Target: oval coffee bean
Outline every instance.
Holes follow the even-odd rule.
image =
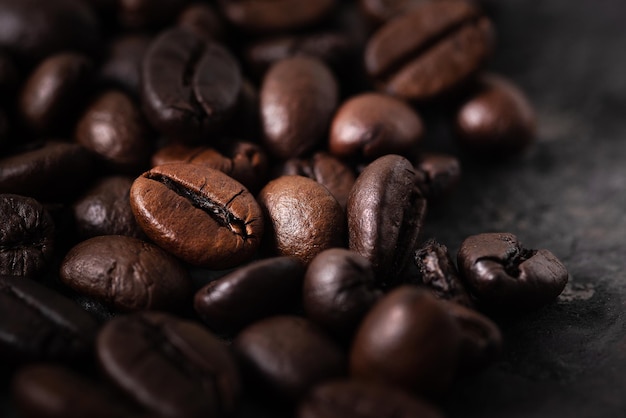
[[[79,293],[93,298],[122,311],[149,310],[180,310],[190,301],[192,290],[192,283],[188,273],[178,261],[156,246],[131,237],[112,235],[95,237],[82,242],[69,251],[61,264],[60,277],[62,282]]]
[[[453,318],[447,313],[444,303],[439,301],[427,291],[411,286],[402,286],[387,294],[365,317],[354,339],[350,356],[351,373],[355,378],[377,381],[393,385],[419,395],[436,397],[444,394],[451,384],[456,373],[460,342],[460,330]]]
[[[142,71],[142,98],[143,106],[150,121],[159,132],[171,138],[190,141],[201,139],[224,124],[236,106],[242,83],[241,71],[235,58],[219,44],[203,40],[192,33],[180,28],[174,28],[161,33],[153,42],[144,57]]]
[[[265,144],[269,152],[279,158],[285,159],[301,156],[310,151],[324,139],[338,101],[338,87],[333,75],[325,65],[316,59],[305,57],[294,57],[280,61],[270,68],[264,79],[261,90],[261,114]]]
[[[108,45],[104,60],[100,67],[98,77],[101,83],[108,87],[120,88],[135,97],[139,97],[141,72],[141,65],[143,58],[151,43],[151,37],[139,34],[130,34],[121,36],[111,41]]]
[[[108,377],[139,404],[158,416],[196,418],[233,416],[240,392],[239,377],[235,362],[226,345],[198,324],[155,312],[145,312],[115,318],[106,324],[99,334],[97,340],[97,355],[102,368]]]
[[[263,218],[261,210],[255,199],[243,185],[217,170],[192,164],[175,163],[155,167],[136,179],[131,189],[131,206],[138,222],[148,237],[164,249],[191,264],[214,269],[222,269],[235,266],[250,259],[258,248],[263,232]]]
[[[568,280],[568,273],[566,268],[554,254],[544,249],[538,250],[526,249],[512,233],[486,233],[468,237],[462,244],[457,255],[457,263],[461,272],[477,301],[498,309],[511,312],[535,309],[551,302],[562,292]]]
[[[342,246],[344,240],[345,222],[343,210],[337,201],[325,187],[311,179],[299,176],[283,176],[268,183],[259,193],[258,200],[266,216],[267,234],[270,250],[280,255],[294,257],[304,264],[308,264],[315,256],[326,249]]]
[[[381,89],[390,94],[409,100],[424,101],[449,92],[466,81],[480,69],[491,52],[491,38],[492,26],[488,19],[480,14],[477,8],[467,1],[461,0],[427,2],[410,12],[387,23],[370,38],[365,53],[365,63],[368,74],[375,79]]]

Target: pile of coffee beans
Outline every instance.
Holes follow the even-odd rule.
[[[513,234],[491,232],[466,238],[454,260],[445,246],[421,234],[427,213],[442,205],[461,177],[460,159],[513,159],[534,143],[536,119],[525,95],[505,77],[485,72],[496,42],[491,2],[473,0],[0,0],[0,386],[11,393],[11,409],[24,417],[214,417],[259,416],[264,407],[270,416],[325,417],[441,417],[446,393],[458,377],[479,372],[498,358],[504,341],[494,318],[544,306],[555,300],[567,283],[567,269],[550,251],[525,248]],[[449,154],[437,148],[441,132],[453,133]]]

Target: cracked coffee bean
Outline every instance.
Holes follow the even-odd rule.
[[[165,250],[191,264],[213,269],[222,269],[233,267],[250,259],[258,248],[263,232],[263,217],[260,207],[247,189],[237,181],[217,170],[192,164],[174,163],[156,167],[148,171],[135,180],[131,189],[130,199],[132,209],[137,221],[148,237]]]
[[[459,269],[471,291],[478,302],[499,310],[511,312],[524,311],[537,308],[552,302],[563,290],[568,280],[568,273],[566,268],[554,254],[544,249],[539,250],[525,249],[513,234],[505,233],[486,233],[468,237],[462,244],[457,255]]]
[[[240,383],[236,363],[226,345],[201,326],[193,322],[185,321],[169,315],[153,312],[145,312],[116,318],[106,324],[97,336],[97,356],[103,370],[112,381],[139,404],[160,417],[200,418],[233,416],[239,399]]]

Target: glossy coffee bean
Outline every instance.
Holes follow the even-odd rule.
[[[344,212],[338,202],[325,187],[313,180],[300,176],[283,176],[268,183],[259,193],[258,199],[266,218],[268,249],[280,255],[294,257],[304,264],[308,264],[315,256],[326,249],[342,246],[344,238],[345,226]]]
[[[365,317],[354,339],[350,356],[351,373],[355,378],[376,381],[393,385],[422,396],[435,397],[444,394],[452,382],[457,368],[457,360],[459,355],[460,331],[458,325],[447,312],[444,303],[439,301],[427,291],[411,286],[402,286],[387,294]]]
[[[130,204],[130,189],[134,179],[130,177],[121,176],[103,177],[84,193],[78,200],[73,203],[73,214],[77,232],[80,238],[85,239],[102,235],[121,235],[138,238],[142,238],[145,236],[135,219]]]
[[[369,262],[361,256],[349,250],[336,248],[324,251],[316,256],[309,265],[305,277],[303,291],[303,304],[307,317],[333,335],[343,340],[349,339],[353,334],[362,318],[378,300],[382,295],[382,291],[376,288],[374,273]]]
[[[149,139],[150,133],[147,123],[138,106],[131,97],[119,91],[111,90],[100,94],[89,104],[78,122],[75,133],[76,141],[90,150],[101,159],[108,168],[116,172],[127,173],[133,173],[140,172],[148,167],[149,158],[152,150],[152,145]]]
[[[82,242],[70,250],[62,261],[60,272],[60,277],[62,282],[79,293],[93,298],[121,311],[152,310],[179,310],[190,302],[192,291],[192,282],[187,272],[177,260],[158,247],[135,238],[116,235],[95,237]]]
[[[116,318],[107,323],[97,337],[97,355],[102,368],[108,377],[139,404],[160,417],[186,417],[191,418],[232,416],[237,405],[240,391],[239,378],[235,362],[226,345],[198,324],[156,312],[146,312]]]
[[[388,21],[395,17],[405,14],[414,9],[426,3],[435,1],[437,0],[360,0],[360,4],[361,8],[367,16],[370,19],[376,24],[380,24]]]
[[[51,216],[40,203],[31,198],[17,195],[5,194],[0,194],[0,242],[0,276],[35,277],[44,272],[51,262],[54,254],[54,223]]]
[[[195,295],[194,308],[202,320],[214,331],[227,334],[233,334],[256,321],[269,316],[294,312],[300,304],[302,291],[302,282],[305,271],[304,267],[295,259],[288,257],[276,257],[257,261],[233,271],[201,288]]]
[[[139,97],[141,72],[141,64],[144,56],[152,40],[150,36],[138,34],[133,34],[129,35],[123,35],[111,41],[108,45],[104,60],[99,70],[98,77],[99,81],[106,86],[121,89],[135,97]]]
[[[189,141],[201,139],[225,123],[235,108],[242,83],[241,73],[236,59],[225,49],[217,43],[205,41],[192,33],[180,28],[172,28],[160,34],[151,44],[143,60],[142,75],[142,102],[147,116],[157,130],[170,138]]]
[[[481,68],[491,52],[492,26],[488,19],[482,16],[476,7],[464,0],[428,1],[413,11],[387,23],[370,38],[365,53],[365,63],[368,74],[375,80],[380,89],[392,95],[411,100],[424,101],[449,92],[465,82]]]
[[[387,154],[408,154],[419,142],[423,134],[423,125],[418,114],[402,101],[386,95],[374,93],[365,93],[354,97],[345,102],[338,110],[333,120],[330,132],[329,149],[332,154],[344,158],[352,158],[366,160],[372,160]]]
[[[250,259],[258,248],[263,232],[264,223],[261,210],[254,198],[243,185],[219,171],[209,168],[192,164],[177,163],[158,166],[148,171],[136,179],[131,189],[130,199],[132,208],[138,223],[150,239],[169,252],[189,263],[214,269],[221,269],[235,266]]]
[[[302,401],[299,407],[297,417],[302,418],[406,418],[412,417],[429,418],[442,418],[443,416],[437,409],[426,402],[410,396],[404,392],[386,385],[356,380],[335,380],[318,386]]]
[[[0,276],[0,351],[4,364],[0,365],[0,369],[31,361],[62,361],[77,364],[86,359],[91,350],[97,327],[96,321],[72,301],[32,280],[19,277]]]
[[[537,308],[553,301],[561,293],[568,281],[567,269],[553,253],[544,249],[538,250],[526,249],[512,233],[486,233],[468,237],[462,244],[457,255],[457,262],[461,273],[477,301],[501,310],[512,312]]]
[[[211,4],[203,3],[192,3],[183,9],[177,20],[177,25],[185,29],[194,33],[199,37],[208,40],[213,40],[222,41],[226,36],[226,30],[222,21],[214,8]]]
[[[188,0],[117,0],[117,18],[119,23],[126,28],[133,29],[138,29],[159,28],[164,26],[173,21],[175,17]]]
[[[301,156],[310,151],[325,138],[334,111],[338,100],[338,87],[333,75],[325,65],[316,59],[305,57],[295,57],[279,61],[269,70],[264,79],[261,90],[261,117],[263,128],[265,145],[269,152],[279,158],[285,159]]]
[[[396,155],[387,155],[376,160],[368,165],[357,179],[349,197],[347,209],[349,240],[349,248],[369,260],[381,285],[387,286],[397,281],[413,254],[425,216],[426,202],[417,186],[415,172],[410,162],[403,157]]]
[[[276,397],[295,401],[303,396],[315,385],[326,380],[341,376],[345,373],[345,357],[339,348],[320,330],[306,319],[293,316],[277,316],[257,322],[246,328],[238,335],[233,344],[250,384],[258,390]]]
[[[442,199],[449,195],[459,182],[461,177],[461,168],[460,161],[455,157],[451,155],[439,153],[422,153],[419,157],[415,165],[416,172],[420,178],[418,184],[425,197],[430,201],[434,202]]]
[[[82,55],[74,53],[61,53],[50,57],[43,61],[28,78],[20,93],[19,104],[20,112],[28,127],[38,133],[47,133],[54,132],[74,121],[81,106],[88,94],[88,88],[93,76],[93,65],[89,59]]]
[[[456,117],[456,124],[459,141],[463,147],[483,157],[499,157],[517,154],[528,148],[534,142],[536,134],[536,122],[534,110],[523,92],[510,82],[501,77],[491,75],[482,77],[472,96],[461,105]]]

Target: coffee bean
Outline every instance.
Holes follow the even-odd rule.
[[[185,0],[118,0],[117,8],[118,20],[120,24],[126,28],[133,29],[139,29],[158,28],[164,26],[173,21],[178,12],[181,10],[187,1]]]
[[[260,319],[273,315],[291,313],[300,305],[302,290],[302,282],[305,270],[301,263],[290,257],[277,257],[257,261],[234,271],[206,285],[196,293],[194,305],[196,311],[203,321],[213,330],[220,333],[233,334]]]
[[[263,232],[263,219],[261,210],[254,198],[240,183],[217,170],[192,164],[177,163],[158,166],[141,175],[133,184],[130,196],[131,206],[138,222],[148,237],[164,249],[191,264],[216,269],[233,267],[251,258],[258,248]]]
[[[536,124],[535,115],[532,107],[525,95],[515,86],[504,78],[493,75],[489,75],[481,78],[471,97],[461,105],[456,117],[456,123],[459,141],[464,148],[482,157],[500,157],[518,154],[526,149],[534,142],[536,133]]]
[[[200,38],[207,40],[212,40],[223,41],[226,37],[226,30],[220,18],[212,5],[204,3],[192,3],[185,8],[180,14],[177,20],[177,25],[193,33]]]
[[[52,218],[40,203],[31,198],[8,194],[0,194],[0,239],[0,276],[35,277],[43,273],[50,263],[54,253],[54,224]]]
[[[451,155],[439,153],[422,153],[419,157],[415,165],[416,171],[420,177],[418,184],[420,189],[429,202],[436,202],[448,196],[460,181],[461,175],[461,166],[459,160],[455,157]]]
[[[293,316],[277,316],[257,322],[246,328],[238,335],[233,344],[252,387],[256,387],[262,392],[276,398],[295,401],[303,396],[316,384],[345,374],[345,357],[339,348],[320,330],[306,319]]]
[[[237,406],[240,389],[239,377],[234,359],[225,345],[205,329],[195,323],[178,319],[169,315],[153,312],[145,312],[113,319],[103,327],[97,338],[97,355],[102,368],[109,378],[138,403],[160,417],[187,417],[191,418],[232,416]]]
[[[370,38],[365,53],[365,63],[368,74],[375,80],[380,89],[390,94],[406,99],[418,101],[425,101],[449,92],[464,83],[482,67],[491,51],[492,26],[488,19],[480,14],[477,8],[462,0],[427,2],[409,13],[387,23]]]
[[[139,97],[140,90],[141,64],[144,56],[149,47],[152,39],[148,35],[134,34],[129,35],[124,35],[114,39],[108,44],[105,57],[99,71],[99,81],[107,87],[118,88],[123,90],[134,97]]]
[[[266,74],[261,90],[261,115],[266,149],[276,157],[284,159],[301,156],[310,151],[325,138],[338,98],[338,88],[334,76],[326,66],[317,60],[306,57],[296,57],[279,61]]]
[[[460,333],[458,325],[447,312],[445,306],[427,291],[411,286],[402,286],[387,294],[365,317],[354,339],[350,356],[351,372],[355,378],[377,381],[393,385],[422,396],[435,397],[442,395],[449,387],[455,375],[459,353]]]
[[[308,267],[305,277],[303,289],[303,305],[308,318],[335,336],[343,340],[348,340],[353,334],[363,317],[382,295],[381,291],[375,287],[375,276],[370,264],[366,259],[351,251],[344,249],[331,249],[322,252],[315,257]]]
[[[385,287],[399,280],[400,276],[413,254],[425,215],[426,202],[417,186],[415,172],[410,162],[403,157],[396,155],[387,155],[376,160],[367,166],[357,179],[349,197],[347,209],[349,240],[349,248],[369,260],[373,267],[379,282]]]
[[[526,249],[512,233],[486,233],[468,237],[462,244],[457,255],[458,266],[472,293],[479,302],[500,310],[511,312],[522,311],[537,308],[553,301],[563,290],[568,280],[567,269],[552,252],[544,249],[538,250]]]
[[[333,120],[330,133],[329,149],[332,154],[342,158],[357,158],[367,160],[372,160],[387,154],[408,154],[419,142],[423,134],[423,125],[418,114],[402,101],[385,95],[374,93],[365,93],[347,100],[338,110]]]
[[[265,214],[267,227],[268,249],[280,255],[294,257],[306,265],[320,252],[333,247],[341,247],[344,240],[345,222],[343,210],[337,201],[324,186],[310,179],[300,176],[283,176],[268,183],[259,193],[258,200]]]
[[[205,41],[188,31],[178,28],[174,28],[161,33],[151,44],[143,60],[142,75],[142,99],[146,114],[151,122],[161,133],[174,139],[191,141],[201,139],[224,124],[235,108],[241,88],[242,80],[238,63],[230,53],[217,43]]]

